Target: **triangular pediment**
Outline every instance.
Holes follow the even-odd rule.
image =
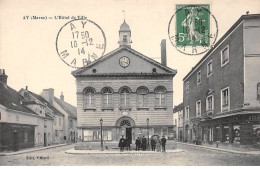
[[[158,62],[130,48],[126,47],[120,47],[95,61],[83,68],[73,71],[72,73],[75,77],[78,76],[90,76],[103,74],[103,75],[107,74],[111,75],[122,74],[166,74],[172,75],[174,76],[177,72],[177,71],[168,67],[164,66]]]

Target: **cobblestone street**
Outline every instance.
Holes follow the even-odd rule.
[[[90,166],[97,165],[130,165],[134,166],[139,165],[185,165],[189,166],[191,165],[195,166],[206,165],[245,165],[260,165],[260,155],[247,155],[230,153],[194,147],[183,145],[178,144],[178,149],[182,149],[183,152],[174,153],[170,153],[146,154],[95,154],[91,155],[83,154],[66,154],[65,151],[73,148],[74,145],[70,145],[28,153],[15,155],[5,156],[0,156],[0,165],[28,165],[33,166],[44,165],[92,165]]]

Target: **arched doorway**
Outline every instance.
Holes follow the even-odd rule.
[[[186,125],[185,128],[185,136],[184,141],[187,142],[189,141],[189,134],[190,132],[189,125]]]
[[[125,116],[120,118],[116,121],[116,125],[118,129],[117,134],[119,139],[120,138],[122,137],[120,136],[124,136],[125,139],[130,141],[131,145],[132,143],[133,138],[134,140],[133,136],[134,137],[133,129],[135,125],[135,123],[133,119],[129,117]]]

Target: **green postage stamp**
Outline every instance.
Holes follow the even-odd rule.
[[[210,39],[208,37],[210,33],[210,13],[205,10],[209,10],[209,5],[191,6],[180,5],[176,5],[176,10],[178,11],[179,10],[176,15],[176,28],[178,38],[177,42],[177,46],[184,46],[182,45],[191,46],[209,46]]]
[[[216,40],[218,31],[217,21],[210,11],[210,4],[200,4],[192,5],[182,4],[180,5],[176,5],[176,11],[170,20],[168,28],[169,37],[172,44],[176,49],[182,53],[190,55],[198,55],[203,53],[209,50],[214,44]]]

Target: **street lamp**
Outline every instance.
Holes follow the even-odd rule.
[[[147,124],[147,128],[148,142],[148,151],[149,149],[149,118],[146,119]]]
[[[103,148],[103,138],[102,134],[103,136],[102,129],[103,119],[101,117],[100,121],[101,129],[101,151],[105,150]]]

